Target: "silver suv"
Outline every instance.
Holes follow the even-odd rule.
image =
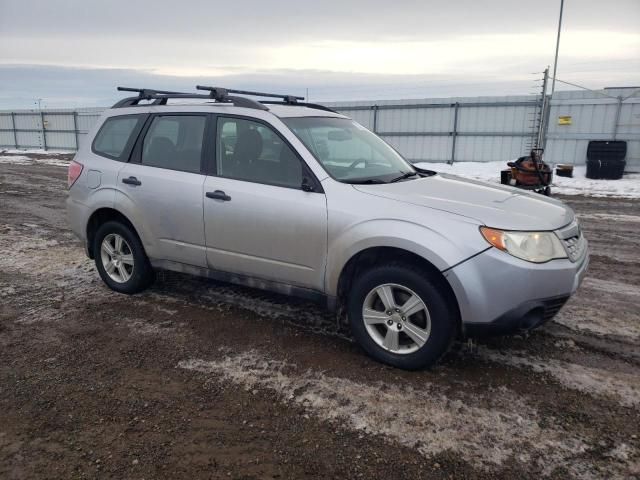
[[[131,294],[149,287],[157,269],[174,270],[317,300],[347,317],[354,337],[366,352],[378,360],[402,368],[413,369],[431,365],[443,355],[456,337],[532,329],[552,318],[581,283],[588,264],[587,244],[572,210],[559,201],[507,187],[463,179],[414,167],[380,138],[353,120],[322,106],[300,102],[300,98],[199,86],[208,93],[192,94],[131,89],[140,94],[123,100],[104,113],[69,167],[68,215],[73,231],[82,240],[103,281],[114,291]],[[279,99],[259,102],[248,98],[253,95]]]

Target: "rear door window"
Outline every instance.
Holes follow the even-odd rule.
[[[124,116],[111,117],[106,120],[100,129],[94,140],[92,148],[93,152],[99,155],[113,159],[122,161],[126,161],[136,137],[143,123],[144,115],[128,115]]]
[[[146,133],[142,146],[141,161],[143,165],[195,173],[201,173],[201,164],[204,134],[207,116],[203,115],[162,115],[154,118]]]

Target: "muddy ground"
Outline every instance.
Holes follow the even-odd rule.
[[[640,471],[640,208],[637,200],[566,197],[580,216],[592,249],[592,265],[582,288],[551,323],[526,337],[516,336],[457,346],[431,371],[403,372],[375,363],[337,330],[334,319],[316,306],[274,295],[175,274],[160,275],[155,285],[143,294],[128,297],[108,291],[68,229],[65,217],[66,169],[33,158],[20,164],[0,162],[0,479],[73,478],[151,479],[156,478],[365,478],[638,478]]]

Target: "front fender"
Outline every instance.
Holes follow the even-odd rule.
[[[369,248],[378,247],[389,247],[401,249],[415,254],[425,259],[441,271],[445,270],[479,252],[484,245],[475,245],[475,242],[461,243],[453,239],[423,225],[407,221],[392,219],[378,219],[355,224],[343,232],[330,243],[325,282],[326,293],[333,296],[337,295],[338,283],[342,271],[349,260],[355,255]]]

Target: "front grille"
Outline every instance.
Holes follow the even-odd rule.
[[[570,298],[567,296],[565,297],[561,297],[554,299],[546,301],[544,305],[544,310],[543,317],[545,321],[546,321],[554,317],[567,301]]]
[[[586,241],[576,220],[568,226],[562,229],[557,232],[563,243],[569,259],[573,262],[580,260],[584,255],[586,248]]]
[[[585,245],[584,238],[580,233],[580,235],[571,237],[563,240],[569,258],[572,262],[576,262],[583,255]]]

